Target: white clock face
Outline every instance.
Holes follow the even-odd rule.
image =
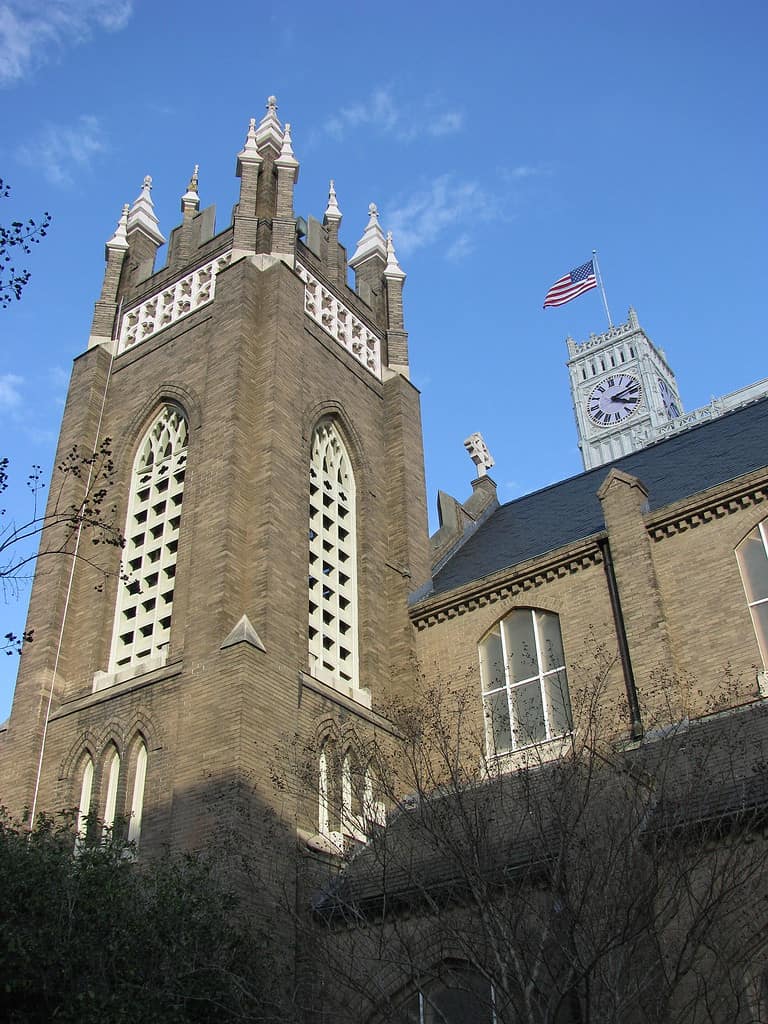
[[[666,381],[662,378],[658,378],[658,383],[659,391],[663,401],[665,411],[670,419],[678,417],[681,413],[675,394]]]
[[[629,373],[617,373],[604,378],[591,391],[587,400],[587,411],[593,422],[602,427],[609,427],[620,423],[633,414],[640,405],[642,394],[642,388],[639,380]]]

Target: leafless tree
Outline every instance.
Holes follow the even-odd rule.
[[[20,583],[30,577],[35,562],[39,565],[54,555],[75,558],[94,565],[91,553],[95,544],[122,548],[124,540],[115,520],[116,508],[109,502],[113,479],[113,467],[110,438],[105,438],[94,452],[74,445],[56,469],[53,480],[54,491],[46,506],[44,499],[45,487],[40,466],[34,465],[25,482],[30,496],[27,513],[20,518],[9,516],[5,508],[0,508],[0,582],[5,599],[17,596]],[[0,649],[10,654],[20,650],[23,643],[32,639],[32,630],[20,635],[5,633]],[[9,460],[3,457],[0,461],[0,496],[9,488]],[[99,566],[101,577],[106,571]]]
[[[768,713],[759,702],[692,720],[651,724],[641,742],[628,742],[614,732],[615,716],[606,706],[603,670],[596,669],[590,685],[573,695],[575,729],[561,742],[527,748],[508,758],[488,758],[473,695],[462,685],[434,688],[386,710],[394,729],[361,738],[359,763],[375,774],[377,795],[390,809],[385,827],[372,826],[368,843],[351,845],[343,858],[305,853],[305,905],[314,907],[303,927],[305,975],[315,981],[306,995],[321,1019],[369,1021],[615,1024],[755,1023],[768,1020],[764,992],[768,850],[762,833],[768,820]]]

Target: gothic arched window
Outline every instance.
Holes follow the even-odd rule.
[[[134,781],[128,833],[128,841],[138,845],[141,831],[147,764],[147,750],[146,745],[142,739],[138,746],[136,757]]]
[[[768,518],[756,526],[737,546],[736,553],[744,587],[764,665],[768,668]]]
[[[341,684],[353,688],[358,687],[357,646],[356,512],[355,483],[349,458],[340,436],[331,421],[325,419],[316,427],[311,446],[309,521],[309,659],[311,674],[332,685]]]
[[[82,776],[80,794],[75,825],[75,851],[79,850],[85,842],[87,836],[88,818],[91,812],[91,807],[94,773],[94,763],[89,754],[85,760]]]
[[[188,424],[183,412],[178,406],[167,404],[154,421],[141,443],[134,463],[125,532],[124,568],[128,581],[119,585],[110,667],[112,673],[133,664],[147,663],[147,668],[162,665],[167,657],[176,570],[177,552],[187,453]]]
[[[480,666],[488,751],[492,756],[561,736],[571,728],[571,712],[563,648],[558,616],[554,613],[535,609],[517,609],[493,627],[480,643]]]
[[[104,804],[103,827],[103,835],[105,836],[114,828],[117,812],[118,789],[120,778],[120,767],[121,761],[118,751],[113,747],[106,763],[106,790]]]

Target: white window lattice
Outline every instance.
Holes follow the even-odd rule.
[[[125,535],[126,539],[124,567],[129,582],[120,585],[114,631],[111,664],[112,671],[143,662],[162,664],[165,660],[169,640],[187,451],[187,421],[180,408],[168,404],[157,418],[142,442],[134,466]]]
[[[333,685],[340,683],[353,688],[357,688],[357,597],[355,519],[355,484],[348,455],[332,423],[326,420],[317,427],[313,438],[310,471],[309,544],[309,648],[310,670],[316,677]]]
[[[231,263],[231,252],[218,257],[160,291],[123,315],[119,335],[119,353],[129,349],[142,342],[214,299],[216,274]]]
[[[381,348],[379,339],[374,333],[304,267],[297,262],[296,269],[305,286],[305,312],[328,334],[379,380],[381,379]]]

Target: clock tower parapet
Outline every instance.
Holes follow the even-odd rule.
[[[681,414],[682,406],[675,377],[663,351],[657,348],[640,325],[636,312],[631,307],[626,321],[580,343],[570,337],[566,339],[569,355],[568,363],[575,416],[584,466],[589,469],[613,460],[651,443],[661,425]]]

